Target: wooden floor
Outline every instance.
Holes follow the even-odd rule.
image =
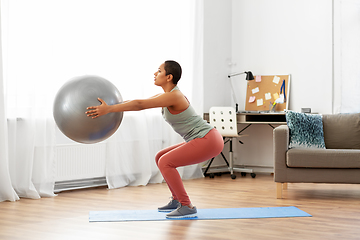
[[[209,240],[228,239],[354,239],[360,239],[360,185],[306,184],[288,184],[288,190],[283,191],[284,199],[276,199],[276,186],[271,175],[264,175],[258,174],[256,178],[238,176],[235,180],[231,180],[230,175],[226,174],[220,177],[199,179],[183,181],[193,203],[198,208],[227,208],[252,207],[296,206],[314,217],[292,218],[217,220],[188,220],[174,221],[95,223],[88,223],[89,211],[139,209],[154,209],[168,202],[169,193],[166,184],[152,184],[140,187],[128,187],[112,190],[101,188],[64,192],[53,198],[43,198],[38,200],[22,199],[16,202],[0,202],[0,240],[19,239],[23,240],[44,239],[48,240],[93,239],[152,239],[161,240],[190,239],[194,240],[203,239]]]

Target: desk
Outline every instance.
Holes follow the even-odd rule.
[[[252,125],[268,125],[274,129],[275,127],[272,125],[284,125],[286,124],[286,120],[285,113],[283,112],[268,112],[264,113],[244,112],[240,112],[242,113],[237,113],[237,123],[242,124],[246,124],[246,126],[239,131],[239,135],[240,134],[245,130]],[[205,120],[209,122],[209,113],[204,113],[203,117],[204,119]],[[273,166],[252,166],[255,167],[270,169],[273,169]],[[240,141],[239,141],[242,145],[244,143]],[[212,172],[216,172],[215,168]]]
[[[266,124],[272,126],[272,124],[278,125],[282,125],[286,124],[285,112],[262,113],[252,113],[254,112],[248,113],[244,113],[240,112],[242,113],[237,113],[237,122],[243,124],[250,124],[248,125],[255,124]],[[209,113],[204,113],[204,119],[209,122]]]
[[[240,129],[239,134],[249,127],[253,124],[266,124],[273,128],[274,129],[275,127],[271,124],[281,125],[286,124],[286,120],[285,113],[283,112],[277,112],[279,113],[273,112],[275,113],[238,113],[237,116],[237,122],[243,124],[249,124],[241,130]]]

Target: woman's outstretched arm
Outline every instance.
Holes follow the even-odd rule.
[[[123,103],[112,105],[108,105],[102,98],[98,98],[101,104],[97,106],[88,107],[86,113],[88,117],[96,118],[112,112],[136,111],[138,111],[151,108],[164,107],[174,106],[180,101],[181,93],[177,92],[166,92],[168,93],[159,94],[150,98],[146,99],[131,100]]]

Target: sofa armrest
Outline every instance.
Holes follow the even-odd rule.
[[[289,129],[287,125],[280,125],[273,130],[273,149],[274,171],[274,178],[275,182],[282,182],[282,183],[286,182],[286,171],[287,167],[286,162],[286,152],[288,151],[289,141]]]

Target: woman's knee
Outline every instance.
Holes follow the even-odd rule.
[[[157,162],[157,165],[160,171],[163,172],[163,170],[168,169],[166,168],[171,168],[173,167],[171,163],[171,159],[166,155],[162,155],[164,156],[161,156]]]
[[[157,166],[160,159],[164,153],[162,149],[161,151],[159,151],[155,156],[155,160]]]

